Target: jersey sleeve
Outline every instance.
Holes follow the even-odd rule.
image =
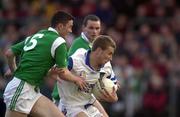
[[[70,56],[68,59],[68,69],[71,71],[73,67],[73,60]]]
[[[66,43],[61,44],[56,50],[55,57],[55,59],[56,65],[60,68],[66,68],[67,66],[67,48]]]
[[[21,54],[23,50],[24,45],[24,41],[21,42],[16,44],[12,46],[11,47],[12,52],[16,55],[16,56]]]

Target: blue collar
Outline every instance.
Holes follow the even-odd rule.
[[[90,62],[90,56],[91,50],[89,50],[84,54],[86,54],[85,63],[85,64],[91,68],[93,70],[95,70],[91,67]]]

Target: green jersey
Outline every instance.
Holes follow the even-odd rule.
[[[72,44],[72,45],[69,50],[68,55],[69,56],[70,56],[77,50],[81,48],[87,49],[86,50],[91,48],[91,47],[90,43],[83,38],[82,37],[82,36],[79,37],[77,37]]]
[[[68,56],[70,56],[76,51],[81,48],[86,49],[87,50],[91,48],[91,44],[87,38],[86,36],[85,38],[85,36],[82,32],[81,36],[80,36],[76,38],[75,39],[72,44],[70,48],[69,47]],[[55,85],[52,93],[52,97],[56,100],[59,100],[60,98],[58,92],[58,90],[57,85]]]
[[[25,41],[23,41],[11,47],[12,50],[15,55],[21,55],[21,60],[14,74],[14,76],[29,83],[33,85],[38,86],[43,82],[43,80],[47,73],[50,68],[55,64],[59,67],[62,68],[67,67],[67,49],[65,40],[61,37],[60,38],[58,32],[54,29],[50,27],[48,30],[42,30],[31,36],[26,38]]]

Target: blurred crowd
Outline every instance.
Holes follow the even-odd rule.
[[[102,34],[106,34],[112,37],[115,41],[117,45],[117,48],[112,62],[113,68],[120,82],[121,88],[118,92],[119,99],[118,102],[113,104],[103,103],[105,108],[111,117],[180,117],[180,37],[180,1],[176,0],[1,0],[0,3],[0,92],[1,104],[2,106],[2,95],[5,87],[10,78],[5,78],[4,74],[8,68],[4,53],[9,46],[23,40],[27,36],[31,35],[40,29],[49,27],[49,21],[54,12],[58,10],[62,10],[67,11],[76,17],[73,29],[73,33],[67,37],[68,46],[70,46],[74,38],[80,35],[82,19],[89,14],[94,14],[101,18],[102,24]],[[51,93],[54,82],[53,80],[48,80],[43,86],[41,91],[51,99]],[[3,106],[0,107],[0,111],[3,111]]]

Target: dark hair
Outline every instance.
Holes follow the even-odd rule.
[[[57,25],[58,24],[60,23],[65,24],[70,20],[74,20],[74,17],[70,14],[66,12],[62,11],[57,11],[59,12],[56,12],[53,16],[51,20],[51,27],[55,28]]]
[[[101,48],[103,50],[107,49],[109,47],[114,47],[112,48],[116,49],[116,45],[113,39],[109,36],[103,35],[101,35],[97,37],[96,38],[93,43],[92,50],[93,51],[94,51],[98,48]]]
[[[86,26],[88,21],[88,20],[95,21],[100,21],[100,18],[98,16],[94,15],[88,15],[84,18],[83,23],[83,25]]]

